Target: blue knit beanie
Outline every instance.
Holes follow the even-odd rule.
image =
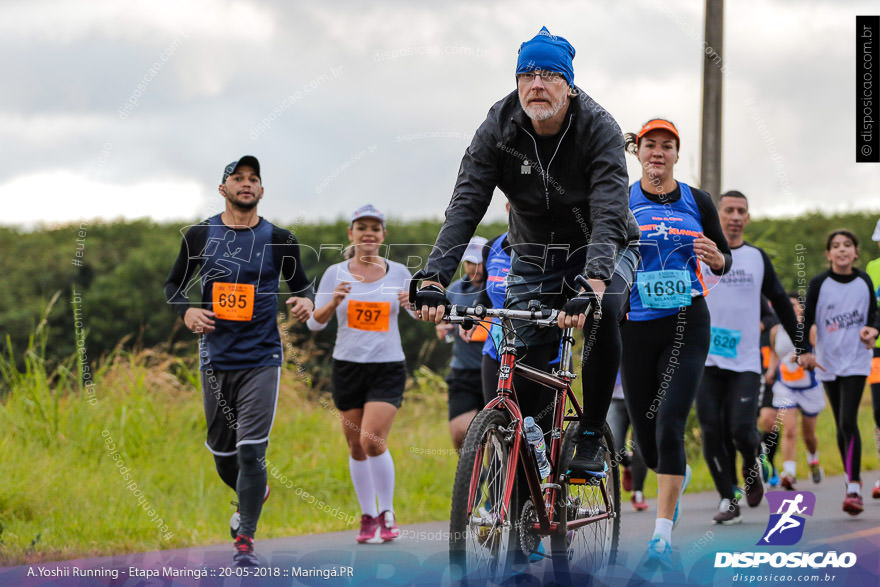
[[[562,74],[569,86],[573,86],[573,59],[575,55],[575,48],[563,37],[552,35],[545,26],[540,31],[534,38],[521,44],[518,56],[516,72],[518,74],[536,70],[558,72]]]

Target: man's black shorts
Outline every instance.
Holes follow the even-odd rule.
[[[449,420],[470,411],[478,411],[484,408],[482,386],[482,377],[480,369],[463,369],[451,368],[445,380],[448,385],[448,392]]]
[[[341,411],[363,408],[365,402],[378,401],[389,403],[399,408],[402,402],[406,381],[406,371],[405,362],[361,363],[334,359],[332,370],[332,395],[335,407]]]
[[[202,392],[207,425],[206,447],[216,456],[230,456],[237,453],[237,447],[242,444],[256,444],[267,442],[275,418],[280,378],[280,366],[267,366],[240,370],[222,371],[211,369],[201,371]]]

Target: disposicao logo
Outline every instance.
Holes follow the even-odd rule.
[[[790,546],[796,544],[802,538],[805,524],[803,515],[812,516],[814,512],[816,497],[812,492],[794,492],[776,491],[765,494],[771,512],[767,527],[762,538],[758,541],[758,545]]]
[[[761,538],[757,543],[758,546],[791,546],[800,541],[803,536],[806,516],[813,516],[816,500],[815,494],[809,492],[796,492],[776,491],[765,494],[771,513],[767,526]],[[767,564],[775,568],[850,568],[856,564],[857,558],[853,552],[831,552],[717,552],[714,566],[718,568],[723,567],[752,568]]]

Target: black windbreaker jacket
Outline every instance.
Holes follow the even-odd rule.
[[[639,228],[628,206],[628,179],[624,157],[624,142],[619,126],[609,113],[578,88],[578,95],[572,98],[561,131],[552,139],[555,144],[548,161],[542,160],[537,138],[515,91],[495,104],[476,133],[462,160],[452,199],[445,213],[445,220],[429,258],[424,273],[446,285],[451,281],[468,241],[486,212],[496,186],[506,195],[511,204],[509,241],[519,257],[531,257],[531,262],[541,263],[548,245],[569,246],[569,254],[580,248],[588,247],[584,275],[610,282],[618,250],[639,240]]]

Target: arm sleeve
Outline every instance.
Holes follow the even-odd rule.
[[[732,265],[732,256],[730,248],[721,228],[717,210],[709,194],[701,190],[694,189],[693,195],[701,215],[704,235],[714,242],[718,247],[724,258],[724,265],[720,272],[712,271],[715,275],[724,275],[729,271]]]
[[[288,287],[292,296],[306,297],[314,301],[315,297],[313,284],[306,276],[300,254],[300,246],[295,236],[289,231],[276,227],[273,232],[273,251],[275,266],[279,268],[282,278]]]
[[[799,337],[803,338],[803,333],[800,329],[798,321],[784,288],[776,275],[773,265],[766,253],[762,249],[758,249],[761,255],[764,265],[764,271],[762,283],[762,295],[768,298],[782,326],[792,341]]]
[[[479,223],[485,214],[499,180],[499,140],[496,135],[497,124],[493,107],[487,118],[477,131],[462,160],[452,198],[445,212],[445,219],[429,257],[424,271],[429,279],[437,280],[445,287],[452,279],[469,240],[473,235]]]
[[[593,135],[599,137],[595,146],[592,150],[591,160],[586,171],[591,189],[589,201],[591,224],[591,232],[585,268],[585,277],[603,280],[607,285],[610,281],[614,270],[618,249],[627,242],[627,225],[630,215],[627,184],[628,180],[623,137],[616,123],[601,115],[598,119],[601,126],[594,129]]]
[[[487,308],[491,308],[492,304],[488,294],[488,262],[491,249],[504,235],[502,234],[488,242],[483,249],[482,261],[484,270],[484,277],[483,286],[475,303],[482,305]]]
[[[810,348],[809,334],[811,327],[815,324],[816,312],[816,308],[818,301],[821,284],[827,276],[827,272],[812,279],[808,287],[805,303],[805,313],[802,333],[792,340],[795,345],[797,354],[801,354]]]
[[[325,271],[320,281],[317,292],[314,297],[315,309],[326,306],[332,299],[337,280],[337,266],[332,266]],[[319,331],[325,329],[330,322],[329,318],[326,323],[320,323],[312,316],[305,322],[310,331]]]
[[[206,224],[200,224],[189,228],[184,235],[178,255],[164,284],[164,290],[167,303],[171,304],[176,312],[182,317],[190,307],[189,298],[186,292],[187,285],[202,263],[201,254],[205,247],[206,233]]]
[[[859,271],[867,285],[869,290],[869,302],[866,322],[866,326],[870,326],[880,330],[880,312],[877,312],[876,296],[873,281],[867,273]]]

